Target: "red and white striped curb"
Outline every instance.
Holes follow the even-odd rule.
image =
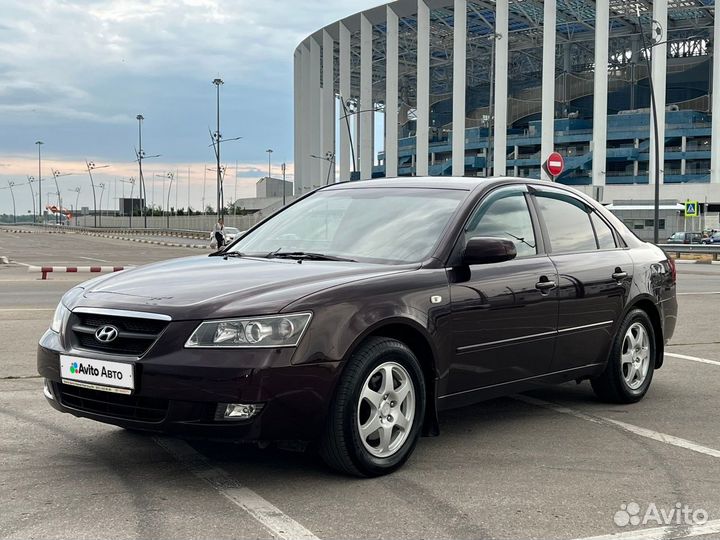
[[[122,271],[128,269],[135,268],[131,266],[124,267],[122,266],[92,266],[70,267],[40,266],[28,266],[28,273],[42,273],[42,280],[47,279],[47,273],[106,273]]]

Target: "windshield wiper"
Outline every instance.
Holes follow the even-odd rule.
[[[357,262],[353,259],[333,256],[320,253],[306,252],[299,251],[293,252],[288,252],[277,251],[268,253],[267,258],[282,258],[302,260],[329,261]]]
[[[226,259],[229,257],[244,257],[245,255],[244,253],[236,251],[233,251],[229,252],[221,252],[220,255],[221,255]]]

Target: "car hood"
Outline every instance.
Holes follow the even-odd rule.
[[[196,256],[152,264],[96,278],[85,284],[85,291],[70,308],[89,307],[144,311],[168,314],[175,320],[188,320],[278,313],[287,305],[309,294],[354,281],[411,270],[418,266],[394,266],[348,262],[247,258],[225,258],[218,256]]]

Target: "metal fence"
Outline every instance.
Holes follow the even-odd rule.
[[[720,260],[720,244],[658,244],[666,253],[677,258],[684,254],[711,255],[714,261]]]

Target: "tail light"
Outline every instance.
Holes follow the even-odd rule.
[[[668,256],[668,267],[669,265],[672,281],[672,283],[676,283],[677,273],[675,260],[671,257]]]

